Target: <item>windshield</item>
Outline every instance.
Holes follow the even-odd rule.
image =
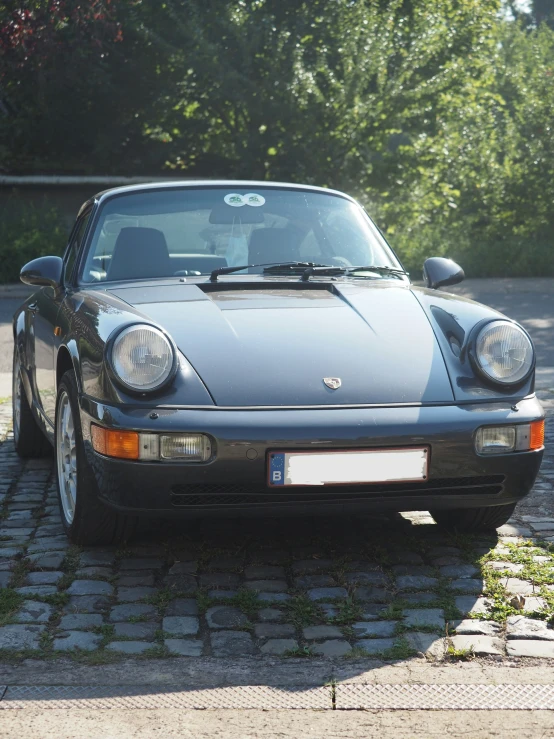
[[[217,269],[242,265],[266,265],[297,261],[340,267],[374,265],[397,268],[401,267],[374,226],[359,206],[340,196],[317,192],[279,188],[208,187],[137,191],[108,199],[101,209],[81,273],[83,283],[206,275]],[[261,273],[264,267],[248,268],[244,273]]]

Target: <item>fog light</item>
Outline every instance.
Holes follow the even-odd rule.
[[[544,420],[538,420],[530,423],[511,426],[483,427],[477,430],[475,441],[476,451],[480,454],[497,454],[524,451],[535,451],[544,448]]]
[[[173,434],[160,436],[160,455],[161,459],[181,459],[193,462],[203,462],[208,460],[211,455],[211,445],[209,437],[202,434]]]
[[[481,454],[500,454],[510,452],[515,450],[516,440],[516,428],[513,426],[501,426],[497,427],[485,427],[478,429],[475,440],[476,451]]]

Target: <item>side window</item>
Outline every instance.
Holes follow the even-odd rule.
[[[64,284],[70,278],[78,255],[80,250],[83,239],[90,217],[92,210],[90,210],[81,217],[73,234],[69,248],[65,258],[64,273]]]

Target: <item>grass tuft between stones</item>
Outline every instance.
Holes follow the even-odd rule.
[[[475,658],[475,654],[472,648],[459,649],[454,647],[453,644],[449,644],[446,650],[445,654],[446,658],[452,661],[470,661]]]
[[[144,598],[143,602],[155,606],[158,610],[158,611],[161,616],[171,601],[176,598],[183,597],[187,594],[178,592],[166,587],[160,589],[153,595]]]
[[[43,596],[27,596],[31,599],[38,600],[49,604],[55,607],[61,607],[68,604],[70,599],[70,595],[65,591],[59,592],[49,595]]]
[[[344,659],[362,659],[370,657],[370,654],[366,650],[361,647],[355,646],[348,652],[344,655]]]
[[[62,565],[62,570],[67,573],[74,573],[77,569],[79,565],[80,556],[81,552],[80,548],[72,544],[66,551]]]
[[[363,610],[361,604],[351,597],[349,597],[337,603],[338,613],[334,616],[328,618],[327,620],[329,624],[348,626],[358,621],[363,620]]]
[[[416,655],[417,651],[411,646],[405,637],[399,636],[392,647],[382,652],[382,658],[385,660],[401,660],[408,659]]]
[[[10,622],[14,615],[20,608],[24,600],[24,597],[11,588],[2,588],[0,591],[0,627]]]
[[[283,656],[289,658],[293,658],[297,657],[304,658],[310,658],[316,656],[312,648],[308,646],[298,646],[297,648],[291,649],[285,651]]]
[[[25,558],[23,558],[18,560],[11,570],[11,575],[10,584],[12,588],[14,588],[22,586],[28,574],[31,569],[31,561]]]
[[[19,650],[5,649],[0,649],[0,663],[9,664],[19,664],[26,659],[33,659],[44,658],[45,654],[42,650],[28,649]]]
[[[151,618],[147,615],[145,614],[143,615],[132,615],[128,617],[127,622],[130,623],[139,623],[148,621]]]
[[[214,604],[214,601],[210,598],[205,590],[199,589],[196,594],[196,599],[199,615],[205,615],[206,611]]]
[[[240,589],[235,596],[226,600],[226,602],[240,609],[249,619],[254,620],[257,618],[258,612],[262,605],[262,604],[258,597],[258,593],[255,591],[244,589]]]
[[[324,621],[324,615],[320,606],[315,602],[310,600],[304,595],[296,595],[284,604],[284,609],[286,614],[287,620],[298,628],[314,625]]]
[[[476,560],[476,564],[481,567],[481,575],[484,582],[484,592],[489,601],[487,618],[503,624],[510,615],[523,615],[543,620],[548,620],[554,616],[554,593],[546,587],[554,581],[554,561],[536,562],[533,558],[537,556],[550,556],[550,548],[527,540],[515,543],[509,542],[504,545],[505,551],[500,552],[493,550],[487,553]],[[527,611],[517,608],[510,602],[513,598],[511,594],[507,592],[504,582],[509,577],[530,581],[538,590],[533,594],[544,598],[547,607],[542,610]],[[504,561],[509,563],[523,565],[523,570],[517,573],[494,570],[486,565],[495,561]],[[483,618],[482,614],[470,614],[470,618]]]
[[[102,640],[99,647],[107,646],[105,645],[113,638],[115,630],[115,626],[112,624],[103,624],[100,626],[96,626],[92,628],[92,632],[102,637]]]

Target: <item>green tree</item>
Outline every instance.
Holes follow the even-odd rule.
[[[416,4],[397,0],[348,0],[297,2],[262,0],[253,3],[191,0],[171,3],[173,29],[184,42],[182,55],[176,54],[172,64],[183,69],[179,101],[160,126],[170,140],[174,166],[186,170],[194,166],[202,171],[219,161],[219,174],[277,178],[288,177],[373,191],[367,176],[389,177],[389,150],[410,136],[433,135],[437,124],[433,104],[447,90],[453,99],[466,88],[466,78],[478,79],[486,68],[486,57],[490,50],[490,29],[494,25],[499,5],[495,0],[421,0]],[[191,126],[195,131],[196,146],[188,145]]]
[[[0,167],[13,171],[117,172],[123,174],[169,172],[186,176],[219,176],[312,182],[350,191],[367,204],[412,270],[427,256],[444,253],[460,259],[470,274],[554,273],[553,253],[554,213],[554,152],[552,114],[554,107],[554,37],[551,0],[535,0],[528,15],[508,0],[143,0],[32,0],[24,4],[8,0],[0,8]],[[512,4],[516,21],[505,11]]]
[[[138,11],[141,4],[119,0],[34,0],[23,5],[16,0],[8,0],[0,6],[0,163],[7,167],[24,171],[57,170],[84,172],[136,169],[149,163],[148,156],[141,161],[137,155],[138,149],[144,157],[143,117],[151,112],[159,95],[157,69],[161,48],[155,44],[148,48],[148,37]],[[150,162],[155,158],[156,146],[150,142]]]
[[[446,98],[447,105],[440,109],[441,125],[434,137],[415,141],[403,150],[412,170],[419,164],[420,174],[403,200],[399,188],[381,206],[399,249],[412,269],[432,254],[443,254],[459,259],[470,274],[489,275],[554,274],[554,128],[552,124],[554,105],[554,33],[544,24],[537,29],[527,31],[518,23],[498,24],[487,73],[477,85],[469,80],[463,107],[455,106]]]

